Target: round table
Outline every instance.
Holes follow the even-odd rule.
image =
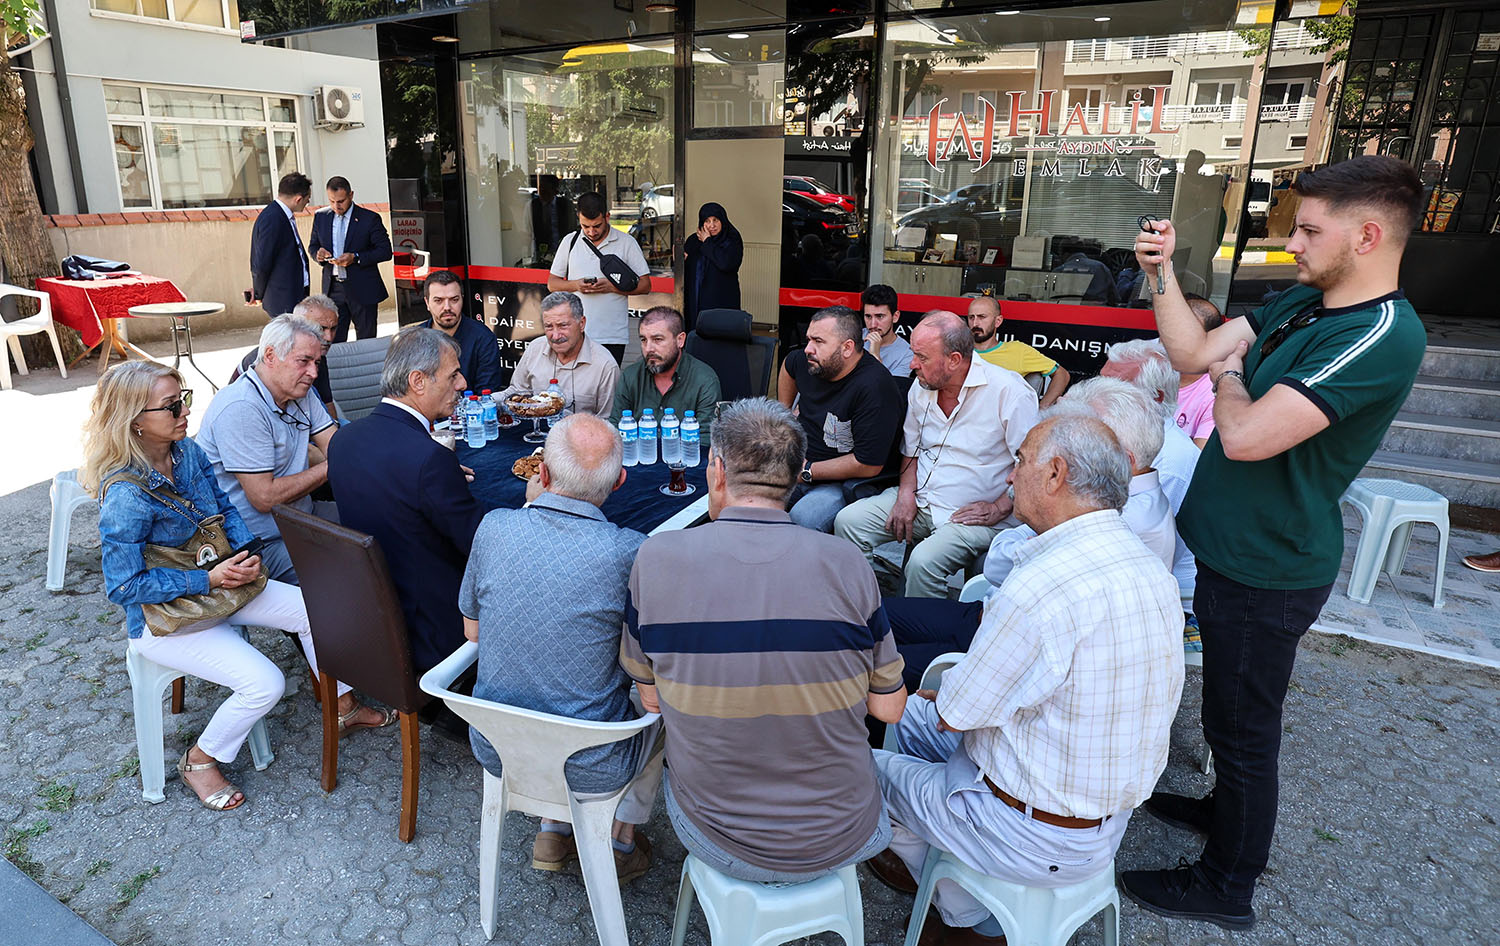
[[[175,354],[173,367],[177,368],[185,354],[189,363],[209,384],[216,393],[219,388],[194,361],[189,320],[193,317],[222,313],[226,307],[223,303],[185,301],[180,302],[144,304],[130,307],[128,311],[132,317],[154,317],[171,319],[171,328]]]

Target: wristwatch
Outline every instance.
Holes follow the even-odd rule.
[[[1211,387],[1212,393],[1216,394],[1219,386],[1223,379],[1231,376],[1239,379],[1242,386],[1248,387],[1244,373],[1237,370],[1226,370],[1214,379]]]
[[[814,481],[811,469],[811,462],[807,461],[799,474],[799,478],[803,483],[810,484]]]

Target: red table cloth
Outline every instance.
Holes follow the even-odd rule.
[[[101,319],[127,318],[129,307],[149,303],[184,302],[186,298],[170,279],[146,275],[126,275],[92,280],[67,280],[49,277],[36,279],[36,289],[47,292],[51,299],[54,320],[78,331],[85,346],[92,349],[104,336]]]

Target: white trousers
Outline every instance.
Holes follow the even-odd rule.
[[[938,731],[936,704],[912,694],[896,731],[900,754],[875,750],[878,780],[892,819],[893,837],[889,848],[900,856],[914,878],[919,878],[930,845],[953,854],[964,864],[988,876],[1028,886],[1055,887],[1075,884],[1099,873],[1112,859],[1130,818],[1124,811],[1094,828],[1071,829],[1040,822],[1005,804],[993,794],[962,747],[960,734]],[[958,885],[944,879],[935,888],[934,903],[947,926],[972,927],[990,917],[989,911]]]
[[[253,724],[269,712],[284,693],[285,679],[279,667],[238,634],[234,626],[262,626],[297,634],[314,673],[318,672],[304,599],[299,587],[271,580],[262,593],[229,618],[195,625],[168,637],[152,636],[149,631],[129,642],[138,654],[158,664],[232,689],[232,693],[218,708],[196,743],[202,751],[222,763],[234,761]],[[351,689],[340,683],[339,695]]]

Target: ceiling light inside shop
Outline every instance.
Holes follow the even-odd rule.
[[[745,40],[749,38],[749,34],[743,32],[727,33],[726,38],[734,40]]]
[[[445,35],[436,35],[432,37],[434,42],[449,43],[458,43],[460,40],[456,37]]]
[[[647,13],[674,13],[679,9],[675,3],[663,2],[648,2],[644,8]]]
[[[1094,18],[1094,22],[1100,22],[1098,23],[1109,22],[1112,18],[1108,16],[1099,16]]]
[[[999,10],[995,12],[997,16],[1010,16],[1019,15],[1021,11],[1017,10]]]
[[[956,27],[945,27],[941,29],[942,33],[946,35],[956,35],[960,30]]]

